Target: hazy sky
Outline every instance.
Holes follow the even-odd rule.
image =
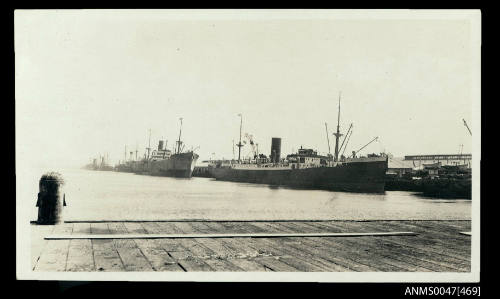
[[[148,129],[152,130],[151,144],[154,148],[160,138],[167,139],[170,149],[178,135],[179,117],[183,117],[183,140],[188,148],[195,146],[202,159],[232,157],[232,139],[237,143],[239,136],[239,113],[243,113],[243,133],[252,134],[262,153],[269,155],[272,137],[282,137],[282,154],[288,154],[302,145],[324,153],[328,151],[324,122],[328,123],[330,135],[336,126],[338,97],[342,91],[341,131],[345,133],[351,121],[355,127],[346,152],[359,148],[376,136],[381,140],[370,145],[361,154],[384,151],[399,156],[414,154],[453,154],[459,152],[459,145],[463,143],[463,152],[471,152],[472,140],[461,120],[465,118],[474,132],[472,106],[479,104],[480,98],[473,98],[472,85],[478,70],[478,43],[474,41],[470,17],[443,18],[439,16],[420,18],[415,11],[410,19],[406,11],[399,17],[382,18],[369,14],[347,19],[347,14],[322,12],[320,18],[309,12],[256,12],[110,11],[49,11],[16,11],[15,22],[16,88],[16,156],[26,164],[41,167],[68,165],[80,166],[99,154],[108,153],[113,162],[123,159],[124,145],[142,155],[148,142]],[[249,155],[249,147],[244,147],[243,156]],[[334,137],[329,136],[333,152]]]

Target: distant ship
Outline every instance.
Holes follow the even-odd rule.
[[[88,170],[105,171],[110,171],[114,170],[113,166],[109,165],[105,156],[101,156],[99,160],[101,161],[99,163],[97,158],[94,158],[92,162],[84,166],[83,168]]]
[[[356,157],[356,152],[350,157],[339,156],[339,152],[344,144],[345,138],[339,149],[339,137],[341,136],[338,122],[336,135],[335,155],[322,156],[312,149],[300,148],[297,153],[289,155],[284,159],[280,159],[281,151],[281,138],[272,138],[270,159],[263,155],[255,154],[253,160],[244,161],[240,159],[241,147],[241,123],[240,127],[240,136],[238,161],[219,161],[211,164],[209,170],[212,176],[217,180],[264,184],[310,189],[322,189],[336,191],[371,193],[383,193],[385,189],[385,176],[388,166],[388,156],[384,154],[378,155],[369,155],[365,157]],[[340,116],[340,98],[339,100],[339,118]]]
[[[116,170],[122,172],[132,172],[138,174],[157,176],[177,177],[182,178],[191,178],[194,167],[199,156],[193,151],[183,151],[184,146],[181,140],[182,124],[182,118],[181,121],[181,126],[179,134],[179,139],[176,143],[176,147],[173,154],[171,150],[167,150],[166,141],[164,146],[163,140],[159,140],[158,148],[150,153],[150,147],[147,148],[147,155],[145,155],[143,159],[134,161],[126,161],[116,166]]]
[[[130,166],[129,171],[137,174],[142,174],[156,176],[178,177],[183,178],[188,178],[192,177],[192,173],[198,158],[198,155],[192,151],[184,152],[177,151],[173,155],[170,150],[163,148],[163,141],[159,140],[158,149],[153,151],[149,159],[147,158],[129,163]]]

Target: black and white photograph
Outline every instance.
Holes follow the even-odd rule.
[[[480,262],[481,60],[481,10],[455,10],[215,9],[19,9],[14,11],[15,93],[16,257],[17,279],[24,280],[145,281],[224,281],[383,282],[479,282]]]

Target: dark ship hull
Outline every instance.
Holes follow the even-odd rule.
[[[191,178],[194,167],[196,162],[198,158],[198,155],[192,152],[186,152],[188,153],[173,154],[168,158],[160,160],[146,161],[138,161],[132,164],[132,172],[139,174],[149,175],[156,176],[177,177],[182,178]]]
[[[132,165],[135,162],[128,162],[125,164],[120,164],[115,167],[115,171],[120,172],[133,172]]]
[[[472,179],[455,179],[439,178],[437,179],[423,179],[418,181],[418,185],[420,190],[424,196],[443,198],[453,198],[472,199]]]
[[[218,180],[285,186],[304,189],[318,189],[348,192],[373,193],[383,193],[385,188],[385,174],[387,170],[387,157],[381,158],[368,158],[341,164],[336,166],[304,168],[297,169],[274,167],[256,167],[240,168],[228,166],[214,167],[210,168],[211,175]]]
[[[107,165],[103,165],[95,166],[91,164],[84,166],[83,168],[87,170],[102,171],[112,171],[115,169],[111,166]]]

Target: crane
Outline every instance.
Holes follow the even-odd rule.
[[[465,126],[468,130],[471,136],[472,136],[472,133],[470,129],[465,120],[464,118],[463,121],[463,122]]]
[[[354,130],[351,130],[349,135],[345,137],[347,137],[347,142],[346,142],[343,150],[341,155],[343,156],[344,153],[346,148],[347,148],[348,143],[352,135],[353,131]]]
[[[328,147],[328,151],[329,155],[331,154],[330,145],[328,131],[327,124],[325,121],[325,126],[327,139]]]
[[[351,123],[347,132],[346,135],[345,135],[340,147],[339,152],[341,151],[345,141],[346,141],[347,135],[349,135],[350,132],[353,126],[353,123]],[[347,147],[347,144],[346,145]]]
[[[356,153],[360,152],[363,149],[374,141],[378,139],[378,136],[376,137],[369,142],[358,150],[357,151],[353,151],[353,158],[355,157]]]

